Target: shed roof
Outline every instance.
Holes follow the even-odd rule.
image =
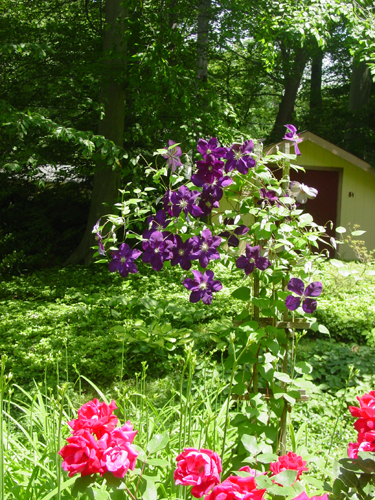
[[[299,136],[302,140],[302,142],[306,141],[310,141],[316,144],[326,150],[330,152],[360,168],[374,175],[375,175],[375,170],[370,164],[363,160],[328,141],[317,135],[309,131],[304,131],[299,134]],[[290,140],[282,140],[277,143],[269,145],[265,149],[265,154],[271,154],[275,148],[281,144],[290,143]]]

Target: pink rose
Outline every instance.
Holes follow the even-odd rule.
[[[192,485],[193,487],[191,492],[194,497],[199,498],[208,493],[210,489],[220,482],[220,474],[222,470],[220,458],[217,453],[207,449],[198,450],[194,448],[185,448],[183,452],[176,458],[177,464],[177,468],[174,473],[174,479],[176,484],[187,485]]]
[[[263,500],[263,496],[267,489],[257,490],[254,477],[245,477],[229,476],[224,482],[214,487],[213,491],[205,497],[205,500]]]
[[[278,461],[270,464],[270,471],[273,473],[271,477],[280,473],[285,470],[297,470],[297,481],[300,477],[304,471],[308,471],[308,467],[305,467],[307,461],[303,461],[302,457],[292,452],[287,452],[289,453],[278,458]]]
[[[358,443],[349,443],[347,451],[348,457],[354,459],[358,458],[358,450],[359,446]]]
[[[329,500],[328,495],[329,494],[325,494],[321,496],[318,496],[308,497],[306,493],[304,492],[302,493],[293,499],[294,500]]]
[[[96,473],[103,473],[103,469],[100,460],[104,450],[108,447],[108,434],[105,434],[100,440],[96,441],[94,436],[86,429],[78,430],[75,435],[67,439],[69,444],[65,445],[58,453],[63,457],[62,468],[69,473],[69,477],[71,477],[78,473],[84,476]]]
[[[138,452],[132,448],[130,444],[125,444],[125,446],[121,448],[117,446],[107,448],[104,452],[101,459],[101,464],[103,471],[102,475],[106,472],[112,472],[114,476],[119,478],[123,478],[128,470],[129,469],[134,470],[138,454]]]
[[[103,435],[103,434],[111,432],[116,426],[118,424],[118,420],[116,416],[112,414],[114,409],[118,409],[114,400],[108,405],[105,403],[101,403],[96,399],[93,400],[83,405],[78,411],[78,418],[68,422],[69,426],[73,429],[73,433],[75,433],[79,430],[83,429],[87,429],[92,433],[93,433],[100,439]]]
[[[354,423],[354,427],[357,431],[359,433],[363,433],[368,432],[375,431],[375,418],[358,418],[358,420]]]

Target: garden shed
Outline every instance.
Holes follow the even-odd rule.
[[[298,145],[302,155],[292,162],[304,167],[307,173],[291,170],[291,179],[301,182],[318,190],[318,196],[313,200],[308,200],[306,208],[318,224],[323,225],[328,221],[333,221],[334,227],[343,226],[347,229],[355,224],[360,225],[360,229],[367,232],[361,237],[365,242],[368,249],[375,249],[375,168],[365,161],[309,131],[305,131],[300,134],[302,141]],[[294,152],[294,146],[290,141],[284,140],[265,148],[265,154],[273,154],[277,148],[285,152]],[[340,256],[345,259],[354,259],[354,254],[346,245],[339,248]],[[329,232],[334,235],[334,230]]]

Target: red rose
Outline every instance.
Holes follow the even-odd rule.
[[[222,469],[220,458],[217,453],[207,449],[198,450],[194,448],[185,448],[183,452],[176,458],[177,464],[177,468],[174,473],[174,479],[176,484],[187,485],[192,485],[193,487],[191,492],[194,497],[199,498],[208,493],[208,491],[220,482],[220,474]]]
[[[263,496],[267,489],[257,490],[255,480],[253,476],[245,477],[229,476],[224,482],[214,487],[213,491],[209,495],[205,497],[205,500],[263,500]]]
[[[280,473],[285,470],[297,470],[297,481],[300,477],[304,471],[308,471],[308,467],[305,467],[307,461],[303,461],[302,457],[292,452],[287,452],[289,453],[278,458],[278,461],[270,464],[270,471],[273,473],[271,477]]]
[[[353,417],[368,418],[375,418],[375,391],[370,391],[369,393],[365,394],[361,397],[357,396],[360,406],[360,408],[356,407],[349,406],[349,409]]]
[[[108,472],[112,472],[114,476],[119,478],[123,478],[128,470],[129,469],[134,470],[138,454],[138,453],[130,444],[126,444],[121,448],[117,446],[107,448],[102,455],[101,462],[102,467],[103,471],[101,475],[108,471]]]
[[[92,433],[94,433],[97,437],[99,439],[106,433],[110,432],[117,426],[118,420],[116,416],[112,414],[114,409],[118,409],[114,400],[108,405],[105,403],[101,403],[96,399],[83,405],[78,411],[78,418],[68,422],[69,426],[73,429],[73,433],[75,433],[79,430],[83,429],[87,429]]]
[[[71,477],[78,473],[82,476],[98,473],[104,473],[100,460],[104,451],[108,445],[108,434],[105,434],[98,442],[95,438],[87,429],[76,431],[75,435],[67,439],[69,444],[65,446],[58,452],[63,457],[62,468],[69,473],[69,477]]]

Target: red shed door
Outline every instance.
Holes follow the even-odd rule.
[[[318,190],[318,194],[316,198],[312,200],[308,200],[305,206],[307,212],[311,214],[317,224],[324,226],[328,221],[332,221],[334,225],[332,230],[329,224],[326,228],[327,232],[330,236],[335,236],[335,229],[337,222],[338,199],[339,189],[339,180],[340,170],[306,170],[306,172],[297,172],[291,169],[290,174],[290,178]],[[328,248],[332,258],[334,255],[334,249]]]

